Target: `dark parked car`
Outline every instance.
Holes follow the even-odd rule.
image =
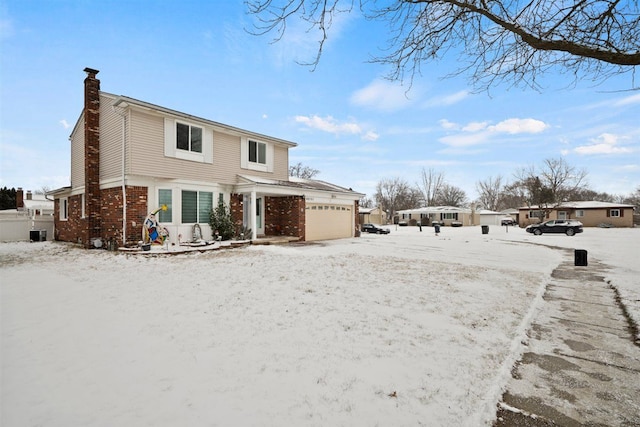
[[[574,234],[583,232],[583,225],[581,222],[574,220],[551,220],[543,223],[530,225],[526,227],[526,231],[535,235],[540,235],[544,233],[564,233],[569,236],[573,236]]]
[[[377,226],[373,224],[363,224],[361,227],[362,232],[365,232],[379,234],[389,234],[390,230],[387,228],[382,228]]]

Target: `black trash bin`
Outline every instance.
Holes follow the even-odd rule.
[[[489,230],[489,226],[487,225],[483,225],[481,226],[482,230],[482,234],[488,234]]]
[[[440,233],[440,226],[439,224],[435,224],[434,226],[435,232],[436,235]]]
[[[587,251],[585,250],[576,249],[574,253],[574,262],[575,266],[586,266],[588,265],[587,256]]]
[[[40,230],[31,230],[29,234],[31,243],[32,242],[36,242],[40,241]]]

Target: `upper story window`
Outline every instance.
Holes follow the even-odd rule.
[[[203,132],[202,128],[178,122],[176,124],[176,147],[177,149],[189,151],[197,153],[202,153],[202,140]]]
[[[262,164],[266,164],[266,144],[252,140],[248,140],[249,148],[249,162],[257,163]]]
[[[203,163],[213,163],[213,130],[196,124],[189,123],[170,118],[164,118],[164,147],[165,156],[185,160],[193,161]]]
[[[243,137],[241,140],[241,167],[244,169],[248,169],[265,172],[273,172],[274,158],[274,148],[273,144]]]

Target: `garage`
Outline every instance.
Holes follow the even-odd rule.
[[[353,219],[353,205],[339,205],[315,203],[308,203],[305,208],[305,239],[309,241],[335,239],[352,237],[354,228]]]

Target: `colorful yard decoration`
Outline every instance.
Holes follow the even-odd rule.
[[[168,210],[166,205],[162,205],[162,206],[149,214],[145,219],[143,226],[143,241],[145,244],[149,243],[154,244],[158,244],[162,245],[168,237],[169,233],[167,229],[159,224],[156,218],[156,214],[161,210],[164,211]]]

